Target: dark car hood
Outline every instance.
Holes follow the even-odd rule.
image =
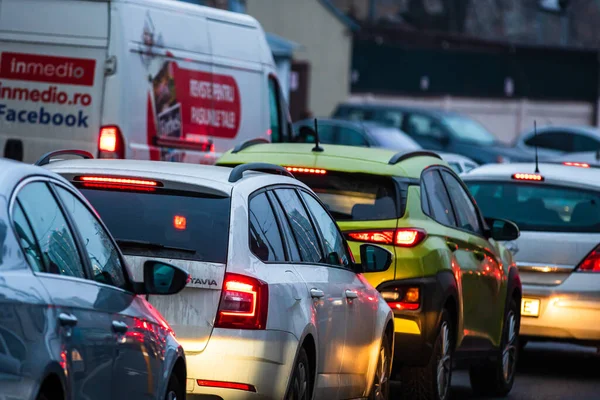
[[[452,152],[454,152],[468,157],[481,164],[491,163],[495,163],[499,162],[499,156],[507,158],[509,162],[530,162],[534,161],[534,156],[515,147],[510,147],[505,144],[498,142],[491,145],[483,145],[473,142],[457,142],[452,145]]]

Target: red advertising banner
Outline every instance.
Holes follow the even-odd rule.
[[[164,139],[182,140],[190,142],[202,142],[204,137],[234,138],[238,133],[241,117],[241,105],[240,92],[235,79],[231,76],[180,68],[174,61],[167,61],[153,80],[154,104],[156,112],[159,138]]]
[[[2,52],[0,56],[0,78],[28,81],[62,84],[66,84],[88,86],[93,86],[94,81],[96,61],[92,59],[86,59],[29,54],[6,52]]]

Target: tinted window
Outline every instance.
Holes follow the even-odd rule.
[[[417,150],[422,148],[419,144],[403,132],[393,128],[375,128],[370,130],[370,134],[374,136],[377,143],[377,146],[395,150]]]
[[[283,139],[282,137],[281,120],[282,120],[279,107],[279,98],[278,85],[274,78],[270,77],[269,80],[269,102],[270,122],[271,138],[273,142],[278,142]]]
[[[82,192],[98,212],[114,237],[118,240],[130,240],[147,242],[170,247],[174,249],[151,249],[120,245],[126,254],[136,254],[143,255],[154,254],[160,256],[219,263],[226,263],[229,231],[230,198],[184,192],[163,191],[157,192],[133,192],[117,190],[104,190],[80,188]]]
[[[368,145],[367,141],[363,133],[351,128],[343,127],[339,127],[338,132],[338,137],[337,144],[343,145],[354,146],[367,147]]]
[[[432,139],[439,140],[443,139],[445,135],[439,123],[434,119],[430,117],[421,115],[414,114],[409,116],[407,126],[407,133],[412,136],[424,137]]]
[[[277,216],[280,226],[282,230],[285,241],[286,247],[288,251],[289,261],[299,262],[303,260],[302,259],[299,252],[298,247],[287,218],[284,211],[281,207],[280,203],[272,192],[269,192],[268,195],[274,210]]]
[[[252,198],[249,205],[250,219],[250,243],[251,251],[259,258],[264,261],[284,261],[285,258],[282,241],[276,219],[268,199],[265,193],[260,193]]]
[[[319,202],[313,197],[304,191],[300,192],[303,197],[319,228],[324,240],[325,250],[325,262],[332,265],[348,267],[350,263],[349,257],[348,257],[344,240],[338,229],[336,224]]]
[[[460,174],[462,171],[462,169],[459,163],[457,162],[448,162],[449,166],[458,174]]]
[[[435,170],[430,170],[423,173],[422,179],[424,190],[421,190],[421,196],[426,196],[429,204],[429,216],[435,220],[445,225],[454,226],[456,225],[455,218],[446,189],[441,179],[439,172]],[[423,212],[428,212],[425,208]]]
[[[456,137],[462,140],[473,142],[480,144],[485,144],[489,145],[494,144],[497,140],[494,135],[479,123],[471,119],[460,116],[448,116],[443,119],[444,124],[449,127]]]
[[[318,127],[319,137],[320,142],[324,144],[336,144],[335,131],[335,126],[327,123],[318,123]],[[307,129],[309,126],[305,124],[296,125],[295,142],[306,143],[315,143],[315,140],[312,128],[314,128],[312,124],[310,126],[311,129]]]
[[[456,213],[458,227],[476,233],[480,234],[482,233],[476,209],[469,196],[460,183],[453,175],[446,171],[442,171],[450,197]]]
[[[33,270],[37,272],[44,272],[45,270],[41,253],[33,233],[25,216],[21,207],[17,202],[14,208],[13,218],[17,237],[28,261]]]
[[[321,262],[321,251],[317,235],[313,227],[308,215],[295,191],[291,189],[281,189],[275,191],[283,209],[287,216],[296,240],[303,261],[315,263]]]
[[[573,152],[580,152],[595,151],[600,147],[600,143],[595,139],[588,136],[576,134],[577,135],[573,135]]]
[[[18,194],[18,199],[30,223],[35,236],[38,242],[46,268],[46,272],[84,278],[84,269],[72,234],[64,216],[61,211],[57,202],[45,183],[35,182],[24,187]]]
[[[357,121],[366,120],[373,120],[374,118],[374,114],[375,114],[373,110],[356,108],[349,108],[345,110],[343,111],[346,111],[342,114],[348,119]]]
[[[62,200],[64,206],[67,211],[73,218],[82,237],[92,268],[93,278],[95,281],[126,289],[127,284],[118,251],[113,244],[109,236],[97,219],[86,207],[83,203],[65,189],[57,187],[57,191]]]
[[[344,173],[339,173],[328,170],[325,175],[295,174],[296,178],[308,185],[318,196],[337,220],[344,220],[361,221],[395,219],[400,217],[395,184],[391,178],[381,177],[375,175]]]
[[[508,219],[516,223],[521,230],[563,232],[600,232],[600,193],[571,188],[545,185],[510,182],[467,182],[471,192],[474,196],[478,205],[486,217],[502,218]]]
[[[573,151],[573,136],[567,133],[559,132],[545,132],[532,137],[525,141],[525,144],[532,147],[536,146],[540,148],[552,149],[555,150],[569,152]]]
[[[399,129],[401,129],[403,125],[404,113],[400,111],[389,110],[382,112],[378,119],[382,123],[389,126]]]

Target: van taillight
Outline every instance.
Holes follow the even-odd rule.
[[[580,263],[576,269],[576,271],[581,272],[600,272],[600,245],[587,255],[585,259]]]
[[[123,138],[120,130],[118,126],[103,126],[100,130],[98,145],[98,158],[102,158],[123,159],[125,156],[125,148]]]
[[[243,275],[231,273],[226,273],[218,311],[216,319],[215,327],[220,328],[243,329],[264,330],[266,327],[268,308],[269,292],[267,283],[257,279]]]

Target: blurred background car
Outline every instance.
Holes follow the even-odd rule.
[[[354,262],[346,242],[335,222],[312,191],[283,168],[275,165],[248,164],[233,169],[180,163],[127,160],[68,160],[52,162],[48,167],[72,181],[96,208],[113,233],[135,272],[150,257],[157,257],[189,269],[192,280],[178,296],[149,296],[149,302],[169,320],[187,355],[188,398],[248,399],[254,396],[271,399],[335,398],[387,398],[393,353],[393,314],[386,302],[361,275],[362,266]],[[374,244],[365,244],[361,250],[374,255],[363,263],[369,268],[382,268],[391,263],[392,254]]]
[[[152,398],[157,400],[185,398],[186,366],[184,353],[168,323],[141,295],[177,293],[185,287],[188,277],[187,271],[150,258],[143,264],[143,274],[134,279],[127,269],[125,261],[113,238],[94,210],[79,192],[63,178],[42,168],[0,158],[0,246],[3,250],[0,257],[0,398],[43,400]],[[157,278],[165,273],[160,286]]]
[[[411,137],[425,149],[455,153],[471,158],[480,164],[493,163],[503,163],[521,161],[533,161],[533,156],[519,149],[511,147],[501,142],[482,125],[470,117],[454,112],[433,109],[377,104],[341,103],[332,114],[336,118],[343,118],[353,120],[359,120],[376,121],[400,129]]]
[[[437,152],[450,166],[454,171],[458,174],[466,173],[475,168],[479,166],[475,161],[467,157],[457,154],[451,153]]]
[[[378,147],[396,150],[414,150],[422,148],[417,142],[400,130],[396,128],[387,126],[374,122],[351,121],[340,119],[326,119],[318,118],[317,123],[318,127],[319,141],[324,144],[334,144],[365,147]],[[305,143],[315,143],[314,132],[315,119],[304,119],[293,124],[294,138],[294,142]]]
[[[569,153],[553,158],[552,161],[562,162],[563,164],[568,163],[575,163],[586,164],[592,166],[600,166],[600,148],[599,150],[582,152]]]
[[[506,246],[512,251],[519,267],[523,288],[521,331],[524,340],[550,340],[572,342],[596,346],[600,346],[600,290],[600,169],[582,166],[541,163],[537,173],[535,164],[493,165],[480,167],[463,176],[479,206],[487,216],[510,219],[519,226],[522,235],[516,240],[507,242]]]
[[[551,126],[541,127],[537,129],[537,133],[533,130],[526,131],[515,140],[515,147],[534,156],[536,147],[538,152],[539,160],[548,160],[553,159],[560,155],[564,155],[569,158],[569,153],[594,152],[600,149],[600,131],[597,127],[587,126],[566,126]],[[569,161],[578,161],[573,159]]]

